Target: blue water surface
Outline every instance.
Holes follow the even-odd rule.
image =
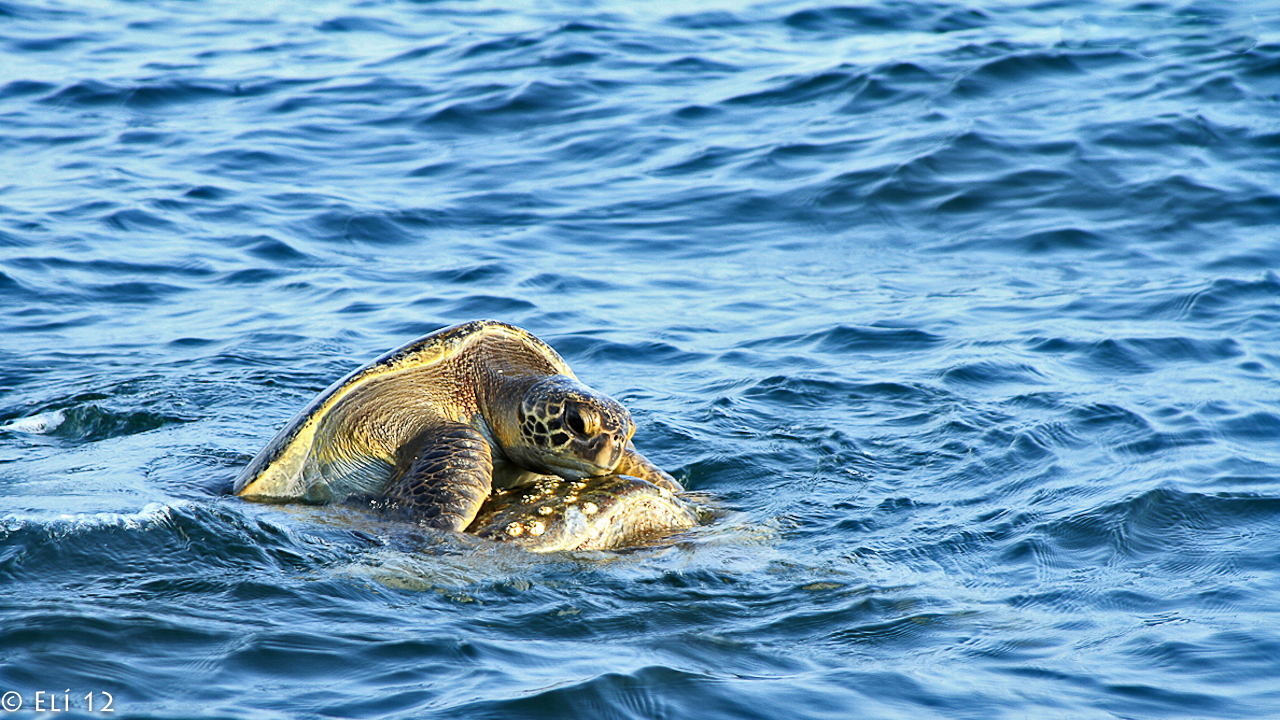
[[[0,704],[16,718],[70,706],[60,717],[99,717],[108,695],[118,718],[934,718],[945,719],[1280,718],[1280,16],[1273,3],[888,0],[872,3],[583,0],[29,3],[0,1]],[[226,495],[230,480],[283,423],[336,378],[387,350],[446,325],[482,317],[517,323],[550,342],[586,380],[633,410],[640,450],[725,511],[671,547],[624,553],[537,555],[442,536],[338,508],[254,505]]]

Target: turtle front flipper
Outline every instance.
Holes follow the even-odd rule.
[[[419,437],[420,446],[403,475],[392,481],[385,491],[385,498],[411,510],[420,523],[437,529],[461,531],[472,522],[492,488],[492,454],[488,443],[479,431],[460,422],[431,427]]]
[[[645,480],[659,487],[674,492],[682,492],[683,488],[672,476],[659,468],[640,454],[629,440],[621,459],[613,472],[618,475],[627,475]]]

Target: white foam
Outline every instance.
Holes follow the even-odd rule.
[[[0,529],[12,532],[30,526],[42,527],[56,535],[65,535],[87,530],[109,527],[118,527],[132,530],[147,529],[167,524],[171,521],[173,506],[160,503],[149,503],[136,512],[109,512],[64,513],[55,516],[27,514],[13,514],[0,517]]]
[[[62,424],[66,418],[61,410],[56,410],[16,419],[6,424],[0,426],[0,431],[8,431],[32,434],[42,434],[50,432]]]

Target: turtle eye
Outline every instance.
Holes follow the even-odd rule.
[[[592,409],[574,403],[565,408],[565,423],[569,429],[579,436],[587,437],[594,435],[598,432],[600,424],[599,415]]]

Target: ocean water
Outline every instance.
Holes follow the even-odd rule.
[[[1059,719],[1280,717],[1280,14],[1272,2],[724,2],[322,0],[310,3],[18,2],[0,4],[0,712],[150,718],[822,718]],[[349,369],[432,330],[478,317],[512,321],[550,342],[586,381],[632,409],[640,450],[725,511],[672,546],[635,552],[535,555],[329,508],[255,505],[226,495],[232,477],[291,415]]]

